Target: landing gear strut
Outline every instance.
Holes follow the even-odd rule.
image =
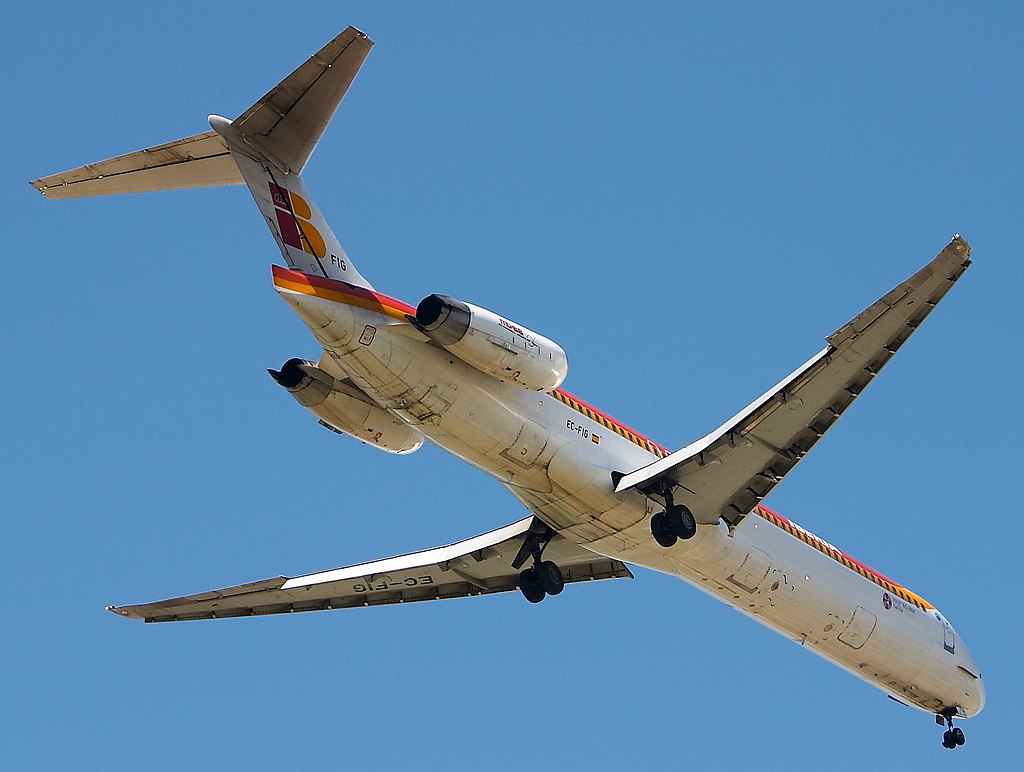
[[[524,597],[531,603],[539,603],[548,595],[554,596],[560,594],[564,587],[564,578],[558,565],[552,561],[542,559],[542,554],[555,532],[535,518],[520,550],[512,564],[513,568],[521,568],[530,557],[534,565],[521,571],[518,580],[518,586]]]
[[[953,718],[956,712],[955,708],[947,708],[941,713],[936,715],[936,722],[940,725],[946,724],[948,728],[943,735],[942,747],[949,749],[954,749],[965,744],[965,736],[962,730],[958,727],[953,727]]]
[[[660,492],[664,499],[666,507],[665,511],[656,513],[651,517],[651,530],[654,538],[660,546],[667,548],[674,546],[678,539],[690,539],[696,534],[697,528],[696,522],[692,513],[686,506],[674,504],[671,486],[665,485]]]

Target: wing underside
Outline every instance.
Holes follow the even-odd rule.
[[[455,544],[392,558],[291,578],[282,576],[222,589],[144,604],[107,607],[110,611],[121,616],[155,622],[226,618],[372,606],[492,594],[517,589],[518,570],[513,566],[526,538],[541,525],[532,516],[502,528]],[[631,578],[632,574],[624,564],[589,551],[560,536],[553,536],[544,550],[544,558],[558,564],[567,583],[616,578]]]
[[[687,504],[700,523],[716,523],[720,517],[734,528],[798,463],[868,385],[970,265],[968,244],[957,235],[935,259],[828,337],[826,348],[711,434],[662,459],[619,478],[616,491],[634,488],[659,497],[670,487],[677,503]]]

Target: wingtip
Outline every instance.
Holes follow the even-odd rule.
[[[139,618],[137,614],[133,613],[129,607],[120,607],[112,605],[108,605],[104,609],[120,617],[129,618]]]
[[[340,35],[352,34],[358,38],[364,39],[368,44],[372,46],[374,42],[364,31],[350,24]]]
[[[958,252],[962,253],[964,257],[969,257],[971,252],[971,248],[968,242],[964,239],[960,233],[954,233],[951,239],[950,243]]]

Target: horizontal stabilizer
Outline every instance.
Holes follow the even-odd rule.
[[[348,27],[230,124],[232,135],[241,139],[234,150],[272,164],[285,174],[298,174],[305,165],[373,45],[364,32]],[[115,194],[239,184],[245,181],[229,152],[227,141],[214,130],[102,161],[33,181],[32,185],[49,199],[64,199]]]
[[[223,589],[146,604],[108,607],[109,611],[121,616],[153,622],[211,619],[394,604],[498,593],[517,589],[518,573],[512,566],[535,521],[532,516],[503,528],[448,546],[294,578],[278,577]],[[615,578],[631,578],[632,574],[623,563],[591,552],[556,534],[544,549],[544,558],[555,562],[561,569],[566,583]]]
[[[243,179],[222,138],[212,130],[207,132],[84,166],[80,168],[39,179],[30,183],[49,199],[65,199],[126,193],[241,184]]]

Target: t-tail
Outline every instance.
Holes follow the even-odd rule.
[[[351,27],[337,36],[234,121],[215,115],[208,116],[213,130],[33,181],[32,185],[48,198],[60,199],[137,192],[216,186],[246,183],[290,268],[306,273],[343,281],[359,287],[373,289],[352,264],[306,189],[300,174],[374,43],[365,34]]]

